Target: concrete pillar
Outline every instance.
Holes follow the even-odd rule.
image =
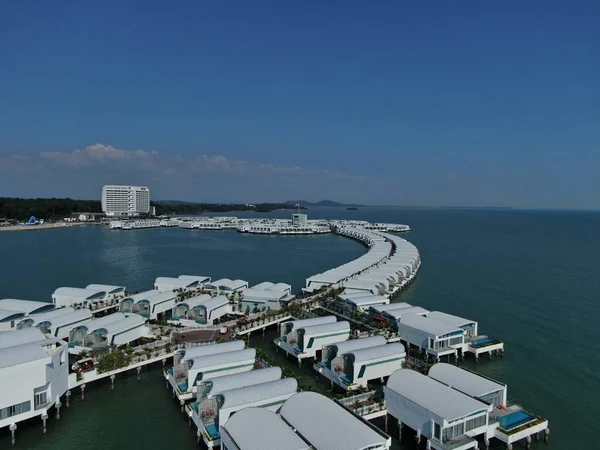
[[[398,441],[401,442],[402,440],[402,433],[403,423],[399,421],[398,424]]]
[[[508,445],[507,443],[506,449],[509,450],[513,450],[513,445],[509,443]]]
[[[536,441],[539,441],[540,437],[540,433],[538,431],[536,434],[535,432],[535,437]]]
[[[421,433],[420,429],[417,429],[415,439],[418,444],[421,442]]]
[[[184,400],[180,400],[181,412],[184,412],[184,408],[185,402]]]
[[[384,421],[384,430],[387,434],[388,430],[388,414],[386,413]]]
[[[490,442],[489,439],[485,438],[484,441],[484,443],[486,450],[488,450],[490,446]]]
[[[81,399],[84,400],[85,396],[84,398],[84,393],[86,385],[84,384],[83,383],[80,387],[81,391]]]
[[[70,400],[71,392],[69,389],[66,393],[66,406],[69,407],[70,405]]]
[[[531,440],[532,442],[531,436],[527,436],[526,439],[526,448],[529,449],[531,448]]]
[[[140,366],[138,366],[137,369],[137,379],[140,380],[140,376],[142,367]],[[163,366],[164,364],[164,359],[163,361]]]
[[[17,428],[17,424],[11,424],[9,428],[11,432],[11,441],[13,445],[16,443],[16,438],[15,436]]]
[[[299,357],[298,359],[298,367],[300,368],[302,365],[302,361]]]
[[[426,445],[427,450],[431,450],[432,446],[431,445],[431,441],[429,440],[427,440]]]
[[[264,338],[265,335],[266,327],[263,327],[262,330],[262,335]]]
[[[199,429],[196,434],[197,438],[197,443],[200,443],[201,438],[202,434],[201,436],[201,432]]]
[[[110,376],[111,385],[111,389],[115,389],[114,388],[115,375],[114,374]]]
[[[46,414],[44,414],[40,417],[42,418],[43,426],[43,433],[45,434],[47,431],[46,424],[48,417],[48,415]]]
[[[60,408],[62,405],[62,404],[59,399],[55,405],[57,413],[56,416],[57,420],[60,420]]]
[[[548,442],[549,440],[550,431],[549,428],[546,428],[544,431],[544,438],[545,442]]]

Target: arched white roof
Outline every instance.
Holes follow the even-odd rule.
[[[223,403],[221,407],[223,409],[246,405],[279,397],[295,394],[298,388],[298,383],[296,379],[292,378],[285,378],[277,380],[221,392],[217,395],[223,398]]]
[[[194,286],[198,284],[198,280],[187,279],[170,277],[158,277],[155,281],[155,286],[169,286],[177,288],[185,288]]]
[[[43,359],[49,358],[48,352],[39,345],[32,343],[27,343],[20,345],[2,348],[0,348],[0,369]]]
[[[277,283],[266,289],[280,292],[289,291],[287,290],[291,291],[291,285],[285,283],[279,282],[281,283]]]
[[[224,366],[248,360],[254,360],[256,355],[256,350],[253,348],[235,351],[231,351],[224,353],[214,354],[200,357],[186,358],[187,359],[191,359],[193,368],[200,370],[208,368]]]
[[[150,296],[145,299],[138,301],[147,301],[150,305],[154,305],[160,303],[171,300],[175,300],[176,296],[176,295],[173,291],[169,290],[165,291],[163,291],[156,294],[157,295]]]
[[[147,290],[127,297],[122,300],[122,301],[129,300],[133,300],[134,303],[136,303],[143,300],[148,300],[152,297],[160,294],[161,293],[157,290]]]
[[[325,348],[330,347],[336,348],[336,354],[341,355],[352,351],[374,347],[387,344],[386,338],[382,336],[373,336],[365,338],[354,339],[331,344],[325,346]]]
[[[125,314],[118,312],[109,315],[94,319],[77,327],[80,328],[85,327],[88,333],[92,332],[98,329],[103,328],[109,324],[116,321],[122,320],[125,318]]]
[[[296,430],[298,434],[311,444],[317,450],[361,450],[385,445],[387,441],[386,437],[373,429],[346,410],[340,405],[318,393],[306,391],[298,393],[289,398],[281,408],[279,412],[282,418]]]
[[[298,329],[304,330],[305,335],[313,336],[324,333],[343,331],[350,331],[350,327],[349,322],[345,321],[338,322],[328,323],[325,324],[299,327]]]
[[[91,284],[87,286],[86,285],[86,289],[91,290],[104,291],[108,293],[109,294],[115,294],[122,293],[126,290],[124,286],[119,286],[100,284]]]
[[[269,368],[263,369],[253,370],[246,372],[222,376],[207,380],[205,381],[211,385],[210,392],[208,396],[210,398],[222,392],[268,382],[280,379],[282,375],[282,370],[278,367],[274,366]]]
[[[203,306],[207,311],[211,311],[218,308],[229,304],[229,299],[221,294],[217,296],[208,298],[203,301],[199,306]]]
[[[195,358],[235,351],[244,349],[245,345],[244,340],[236,340],[222,343],[205,345],[178,350],[177,352],[183,354],[182,361]]]
[[[243,291],[243,299],[250,301],[253,299],[257,299],[278,300],[285,297],[286,293],[282,291],[273,290],[267,289],[262,289],[250,288]]]
[[[46,339],[46,336],[37,328],[23,328],[25,329],[6,331],[0,332],[0,348],[4,348],[16,346],[29,343],[37,342]]]
[[[63,307],[65,308],[60,308],[47,312],[33,315],[33,316],[26,317],[20,322],[27,322],[25,321],[31,322],[33,326],[35,326],[44,321],[48,321],[52,319],[62,315],[69,314],[75,311],[72,307]]]
[[[194,308],[194,307],[202,304],[207,300],[211,298],[212,297],[208,294],[202,294],[204,295],[195,296],[176,304],[175,306],[185,305],[186,306],[190,309]]]
[[[107,334],[111,334],[118,333],[133,327],[145,325],[145,321],[143,317],[137,314],[132,314],[120,320],[115,321],[108,323],[102,327],[106,332]],[[95,330],[90,330],[90,333],[99,329],[97,326]]]
[[[288,450],[309,450],[311,447],[305,442],[284,422],[273,412],[263,408],[245,408],[232,415],[224,426],[225,431],[231,436],[236,446],[242,450],[263,450],[267,449]]]
[[[25,316],[25,313],[13,311],[9,311],[0,309],[0,322],[6,322],[16,320],[21,318]]]
[[[303,327],[324,324],[329,323],[333,323],[337,321],[337,318],[334,316],[324,316],[308,319],[304,319],[286,322],[284,324],[291,324],[292,326],[291,330]]]
[[[27,314],[25,315],[35,314],[52,310],[56,307],[53,303],[36,301],[16,299],[0,299],[0,309],[7,311],[12,311]]]
[[[88,321],[92,319],[92,314],[91,310],[87,309],[78,309],[67,313],[52,317],[48,318],[45,320],[36,320],[37,324],[41,324],[43,322],[48,322],[55,328],[66,326],[71,324],[75,324],[79,322]]]
[[[459,328],[421,316],[417,314],[406,314],[401,317],[398,323],[404,325],[423,331],[432,335],[439,336],[461,331]]]
[[[346,354],[353,357],[354,363],[361,363],[375,360],[387,357],[401,357],[406,355],[405,347],[400,343],[391,343],[384,345],[362,349],[347,352]]]
[[[476,323],[475,321],[467,319],[457,316],[438,311],[433,311],[428,314],[428,318],[441,322],[460,328]]]
[[[53,295],[60,296],[64,296],[80,298],[82,301],[94,298],[95,299],[106,296],[106,291],[96,290],[92,290],[80,288],[66,287],[59,287],[54,291]]]
[[[503,390],[506,386],[490,379],[447,363],[437,363],[430,368],[428,376],[455,389],[473,397],[480,397]]]
[[[196,281],[197,282],[201,284],[207,283],[211,281],[211,277],[206,276],[186,275],[181,275],[177,278],[184,280]]]
[[[396,303],[392,303],[385,305],[379,305],[371,306],[370,309],[380,313],[385,311],[389,311],[398,309],[409,308],[414,306],[410,304],[405,302],[398,302]]]
[[[255,285],[250,288],[251,289],[263,290],[271,288],[275,284],[267,281],[264,282],[262,282]]]
[[[401,369],[396,371],[389,377],[386,388],[416,404],[445,420],[450,421],[457,420],[475,413],[489,409],[487,405],[442,383],[411,369]]]

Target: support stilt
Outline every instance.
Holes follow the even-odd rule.
[[[9,428],[11,432],[11,441],[13,445],[16,443],[16,436],[15,436],[17,428],[17,424],[11,424]]]
[[[140,366],[138,366],[137,369],[137,379],[140,380],[140,376],[142,367]],[[163,364],[164,366],[164,363]]]
[[[84,400],[85,398],[84,393],[86,385],[84,384],[83,383],[80,387],[81,391],[81,399]]]
[[[184,408],[185,402],[184,400],[180,400],[181,412],[184,412]]]
[[[42,418],[43,426],[43,433],[45,434],[47,431],[46,422],[47,424],[48,415],[46,414],[44,414],[40,417]]]
[[[115,375],[114,374],[110,376],[111,385],[111,389],[115,389],[114,388]]]
[[[549,428],[546,428],[544,431],[544,438],[545,442],[548,442],[549,440],[550,431]]]
[[[532,442],[531,436],[527,436],[526,439],[526,448],[529,449],[531,448],[531,440]]]
[[[402,432],[403,424],[402,422],[398,422],[398,441],[401,442],[402,440]]]
[[[56,416],[57,420],[60,420],[60,409],[62,405],[62,404],[59,399],[55,405],[57,413]]]

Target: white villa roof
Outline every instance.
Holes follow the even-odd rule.
[[[121,332],[130,328],[135,328],[139,326],[143,326],[145,323],[145,319],[141,316],[137,314],[132,314],[120,320],[115,321],[108,323],[102,327],[106,332],[108,334],[113,334]],[[91,330],[91,332],[101,329],[97,326],[95,330]]]
[[[222,343],[205,345],[178,350],[180,352],[184,354],[182,361],[184,360],[211,355],[241,350],[244,349],[245,343],[241,340],[236,340]]]
[[[44,359],[49,357],[48,353],[39,344],[31,343],[27,343],[19,345],[4,348],[0,348],[0,369],[18,365],[38,360]]]
[[[236,446],[242,450],[263,450],[267,449],[288,450],[309,450],[311,447],[298,436],[281,418],[271,411],[263,408],[246,408],[241,410],[232,416],[223,427],[233,440]]]
[[[219,296],[211,297],[209,298],[204,300],[200,305],[205,307],[206,311],[210,311],[229,304],[229,300],[226,296],[222,295],[217,295]]]
[[[317,450],[358,450],[378,446],[385,446],[387,439],[332,400],[314,392],[300,392],[289,398],[280,409],[280,416]]]
[[[282,374],[281,368],[274,366],[269,368],[253,370],[241,373],[222,376],[207,380],[205,381],[212,384],[210,391],[209,398],[210,398],[221,392],[222,392],[245,387],[253,385],[277,380],[281,378]]]
[[[404,345],[397,343],[390,343],[383,345],[357,350],[345,353],[345,354],[354,356],[354,363],[359,363],[371,361],[387,357],[398,357],[407,355]]]
[[[391,303],[387,305],[379,305],[371,306],[371,309],[379,313],[381,313],[385,311],[389,311],[398,309],[409,308],[414,306],[410,304],[405,302],[399,302],[397,303]]]
[[[207,283],[211,281],[211,277],[205,276],[185,275],[181,275],[177,278],[184,280],[196,281],[201,284]]]
[[[170,286],[178,288],[183,288],[188,287],[195,284],[197,280],[184,279],[180,278],[170,277],[157,277],[155,281],[155,285]]]
[[[291,291],[291,285],[284,283],[277,283],[266,289],[279,292],[287,291]]]
[[[389,378],[387,384],[387,388],[430,412],[447,421],[453,421],[488,409],[487,405],[418,372],[410,369],[400,369],[393,373]]]
[[[323,316],[321,317],[317,317],[309,319],[304,319],[287,322],[283,322],[286,324],[292,324],[292,329],[298,329],[298,328],[310,326],[336,322],[337,318],[334,316]]]
[[[39,324],[42,322],[46,321],[51,323],[53,327],[59,327],[67,325],[74,324],[78,322],[88,321],[92,319],[92,314],[91,310],[87,309],[78,309],[67,313],[52,317],[48,318],[45,320],[40,320],[36,319],[36,323]]]
[[[386,338],[382,336],[373,336],[365,338],[354,339],[326,345],[325,348],[330,347],[336,347],[337,351],[337,355],[339,355],[353,351],[357,350],[370,348],[378,346],[387,344]]]
[[[54,291],[53,295],[57,295],[64,296],[80,298],[82,300],[86,300],[96,296],[97,298],[101,294],[106,295],[106,291],[98,290],[94,290],[81,288],[67,287],[59,287]]]
[[[23,318],[22,322],[28,321],[32,322],[34,326],[44,321],[48,321],[54,318],[62,315],[69,314],[75,311],[72,307],[65,307],[61,308],[58,308],[48,312],[37,314]]]
[[[55,304],[48,302],[43,302],[27,300],[15,299],[0,299],[0,309],[7,311],[11,311],[23,313],[28,315],[31,314],[35,314],[41,309],[43,310],[39,312],[44,312],[55,308]]]
[[[404,325],[423,331],[432,335],[439,336],[449,334],[458,331],[463,332],[459,328],[415,314],[406,314],[401,317],[398,323]]]
[[[173,291],[169,290],[165,291],[159,292],[155,295],[151,296],[146,299],[149,305],[153,305],[161,303],[167,301],[172,300],[176,300],[177,296]]]
[[[476,323],[476,321],[465,319],[458,316],[453,315],[442,312],[437,311],[433,311],[427,315],[431,319],[451,325],[459,328],[470,325]]]
[[[0,332],[0,348],[7,348],[40,341],[46,339],[44,333],[37,328],[31,327],[33,328],[23,328],[25,329],[6,331]]]
[[[339,321],[341,322],[336,322],[310,326],[299,327],[298,329],[303,329],[305,336],[313,336],[325,333],[343,331],[350,331],[350,326],[349,322],[345,321]]]
[[[337,297],[342,300],[346,300],[354,298],[358,298],[367,296],[363,291],[347,292],[345,288],[342,294],[341,292],[341,294]]]
[[[344,287],[361,290],[362,289],[377,289],[383,286],[380,282],[372,281],[349,280],[344,282],[343,283]]]
[[[208,286],[215,287],[219,289],[225,288],[227,289],[234,290],[239,289],[247,285],[247,282],[239,279],[233,280],[226,278],[224,278],[208,283]]]
[[[205,301],[211,297],[209,294],[203,294],[198,296],[192,297],[188,299],[176,304],[175,306],[184,305],[188,306],[189,310],[195,307],[196,306],[201,305]]]
[[[107,285],[103,284],[91,284],[87,286],[86,285],[86,289],[91,290],[104,291],[108,293],[109,294],[114,294],[119,292],[123,292],[125,291],[125,287],[121,286]]]
[[[98,329],[103,328],[110,323],[122,320],[125,318],[125,314],[118,312],[91,320],[90,321],[77,326],[80,327],[84,327],[87,329],[88,333]]]
[[[474,373],[446,363],[437,363],[432,366],[429,371],[428,376],[457,390],[472,397],[480,397],[503,390],[507,387],[504,385]]]
[[[253,403],[287,395],[296,394],[298,387],[298,383],[296,379],[292,378],[285,378],[277,380],[221,392],[218,395],[224,399],[221,409],[223,409],[245,405],[249,405]]]
[[[363,306],[382,304],[387,304],[389,301],[389,299],[385,297],[377,295],[365,295],[367,296],[356,297],[352,297],[345,300],[348,303],[352,303],[358,307]]]
[[[151,296],[152,297],[157,295],[161,293],[157,289],[152,289],[135,294],[128,297],[126,298],[133,300],[135,304],[141,300],[149,300]]]
[[[250,348],[241,350],[209,355],[200,357],[185,358],[187,361],[191,359],[193,368],[201,370],[216,367],[225,366],[249,360],[254,361],[256,353],[255,348]]]
[[[383,313],[392,317],[397,320],[401,319],[404,315],[409,314],[421,315],[425,315],[429,313],[429,311],[421,307],[417,306],[411,306],[413,307],[393,309],[385,311]]]
[[[250,287],[252,288],[249,289],[254,289],[261,290],[268,289],[273,286],[275,284],[267,281],[265,281],[260,283]]]
[[[8,319],[12,320],[19,319],[25,316],[25,313],[22,312],[10,311],[0,309],[0,322],[5,321]]]
[[[270,300],[275,300],[273,301],[279,300],[287,295],[285,292],[281,291],[264,289],[259,289],[252,288],[246,289],[243,293],[243,299],[246,300],[258,299],[263,300],[267,299]]]

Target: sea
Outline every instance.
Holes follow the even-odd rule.
[[[410,224],[411,231],[402,235],[418,247],[423,263],[415,283],[395,300],[478,320],[480,332],[505,341],[505,356],[462,362],[466,367],[508,384],[508,400],[550,420],[550,443],[533,442],[533,449],[599,448],[597,433],[600,414],[600,213],[592,212],[393,208],[365,207],[352,212],[343,208],[309,208],[309,218],[352,219]],[[189,274],[246,279],[252,284],[265,281],[290,283],[299,292],[308,277],[356,258],[367,250],[360,243],[334,235],[312,236],[257,236],[228,231],[195,231],[176,228],[117,231],[96,225],[50,230],[0,233],[0,298],[18,298],[50,301],[52,291],[60,286],[83,287],[91,283],[125,285],[131,293],[152,288],[155,277]],[[88,387],[83,401],[75,391],[69,408],[62,407],[60,421],[52,413],[45,435],[40,420],[18,425],[15,449],[62,450],[198,448],[195,433],[166,386],[159,367],[142,371],[140,381],[135,374],[118,376],[112,391],[108,382]],[[272,337],[268,332],[266,337],[253,336],[250,343],[269,352],[284,365],[291,363],[273,352]],[[288,217],[291,211],[277,211],[265,214],[237,213],[237,217]],[[10,433],[0,429],[0,449],[11,448]],[[400,445],[394,438],[393,449],[414,449],[417,444],[406,438]],[[302,368],[302,378],[316,380],[308,367]],[[497,443],[491,448],[505,448]]]

